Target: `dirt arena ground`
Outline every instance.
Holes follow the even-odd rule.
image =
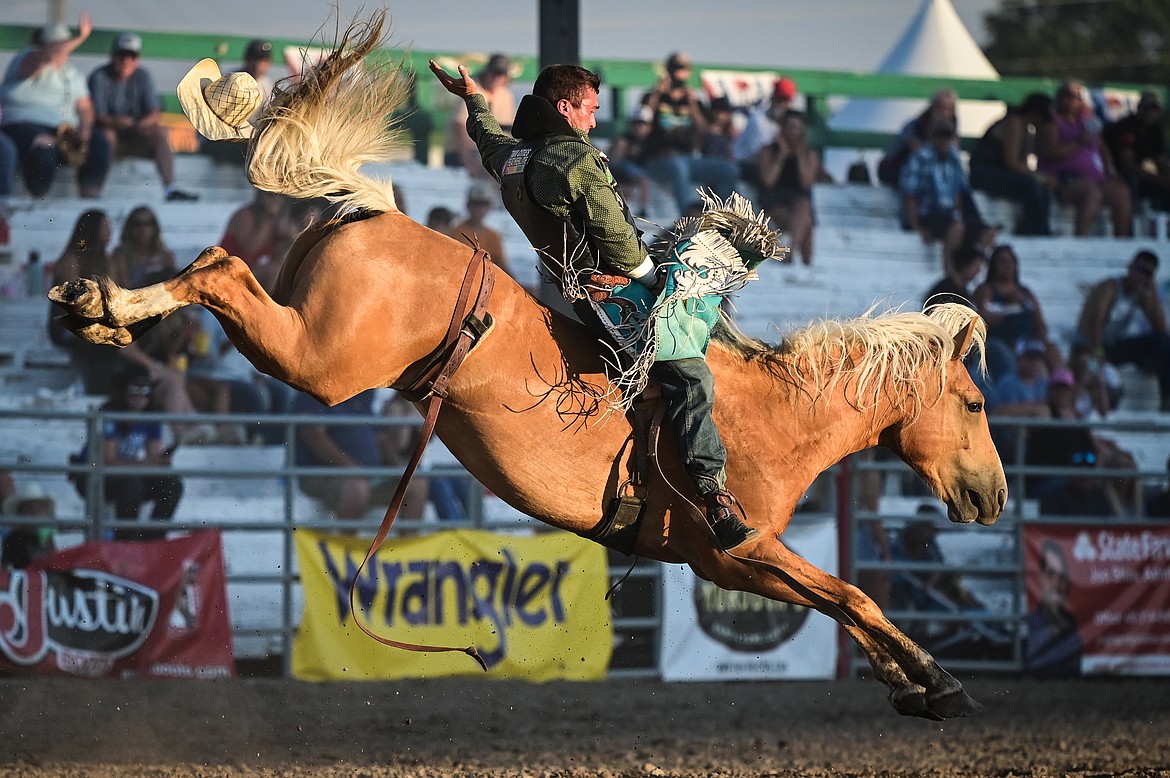
[[[458,680],[320,685],[272,679],[241,679],[224,682],[130,682],[0,679],[0,775],[27,778],[177,778],[218,776],[406,778],[449,776],[616,777],[671,776],[1170,776],[1170,679],[1040,682],[1009,677],[968,681],[968,690],[987,707],[977,717],[940,723],[899,717],[886,705],[882,688],[872,681],[684,684],[641,681],[545,684]]]

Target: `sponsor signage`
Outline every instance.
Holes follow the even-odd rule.
[[[1035,524],[1025,527],[1026,557],[1025,570],[1028,613],[1026,617],[1025,668],[1034,674],[1063,676],[1085,674],[1170,675],[1170,526],[1111,524],[1104,526]]]
[[[235,675],[230,623],[226,602],[223,558],[219,532],[207,531],[176,539],[145,542],[93,542],[60,551],[37,560],[26,569],[0,568],[0,669],[14,673],[130,678],[139,677],[223,678]]]
[[[745,592],[730,592],[699,578],[687,567],[673,565],[664,567],[663,624],[659,665],[664,680],[807,679],[830,679],[835,676],[837,656],[837,633],[834,621],[808,609]],[[837,567],[837,533],[835,521],[829,520],[789,526],[782,537],[787,546],[824,571],[834,574]]]
[[[475,646],[487,664],[491,677],[533,680],[604,678],[612,651],[613,632],[607,600],[608,573],[605,549],[577,536],[559,532],[522,537],[467,530],[394,540],[378,551],[359,579],[356,599],[364,622],[374,633],[396,640],[427,645]],[[368,540],[298,530],[296,544],[306,605],[293,646],[293,674],[305,680],[384,679],[484,674],[475,662],[461,653],[416,653],[385,646],[365,635],[353,621],[349,609],[349,583],[367,550]]]

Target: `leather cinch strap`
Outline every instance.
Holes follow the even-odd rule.
[[[460,647],[422,645],[397,641],[375,634],[363,622],[355,605],[356,588],[361,573],[384,542],[403,504],[407,487],[419,464],[435,428],[440,407],[448,393],[450,380],[474,345],[487,330],[491,322],[485,311],[494,287],[494,266],[487,252],[477,248],[464,276],[454,311],[443,342],[422,368],[416,379],[402,393],[417,402],[426,399],[427,407],[418,442],[400,480],[380,526],[361,564],[355,572],[349,588],[349,608],[354,621],[365,634],[384,645],[419,652],[464,652],[476,660],[486,672],[487,665],[474,646]],[[472,301],[473,281],[477,273],[481,276],[478,292]]]

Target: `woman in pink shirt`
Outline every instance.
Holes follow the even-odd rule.
[[[1056,105],[1052,121],[1041,123],[1037,129],[1036,148],[1039,172],[1055,180],[1060,199],[1075,208],[1075,235],[1086,235],[1097,224],[1103,205],[1111,211],[1114,237],[1128,237],[1132,235],[1132,205],[1129,189],[1118,175],[1101,135],[1101,125],[1087,103],[1084,86],[1074,81],[1065,81],[1056,93]]]

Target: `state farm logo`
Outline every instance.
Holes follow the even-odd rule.
[[[137,651],[149,634],[158,615],[159,595],[155,590],[103,571],[81,569],[68,572],[53,572],[0,569],[0,653],[15,664],[30,665],[40,662],[53,652],[60,670],[80,675],[98,674],[118,659]]]
[[[761,652],[775,648],[788,639],[803,625],[810,612],[806,608],[769,599],[753,593],[725,590],[707,581],[695,578],[694,599],[698,623],[703,632],[733,650],[747,652]]]

